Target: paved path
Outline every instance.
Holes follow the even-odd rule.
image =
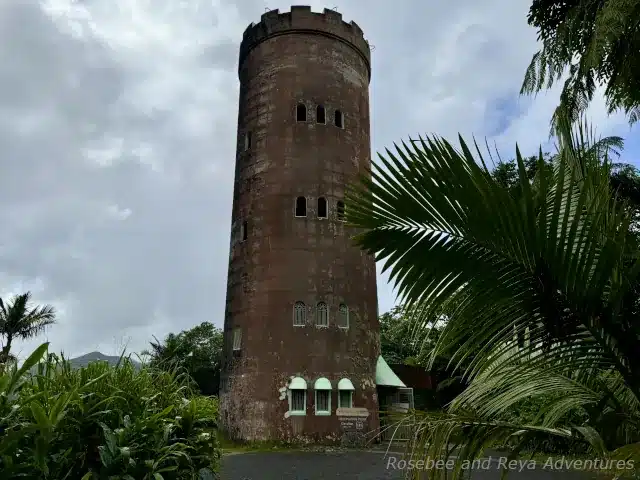
[[[386,459],[384,452],[366,451],[351,451],[339,453],[301,452],[263,452],[234,454],[223,457],[221,480],[327,480],[331,479],[346,480],[400,480],[404,478],[402,469],[393,469],[393,458],[397,461],[402,458],[401,454],[389,454]],[[513,471],[507,479],[522,480],[587,480],[596,477],[588,474],[544,469]],[[471,476],[471,480],[500,480],[499,461],[498,457],[492,457],[491,466],[486,470],[474,470]]]

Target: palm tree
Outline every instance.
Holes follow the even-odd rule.
[[[31,295],[30,291],[16,296],[8,302],[3,301],[0,297],[0,336],[4,337],[4,343],[0,355],[0,365],[4,365],[13,358],[10,352],[12,343],[16,339],[26,339],[36,336],[44,331],[45,327],[55,323],[55,310],[51,305],[35,306],[30,305]]]
[[[640,457],[640,359],[637,291],[640,271],[640,256],[630,230],[631,208],[611,191],[611,163],[584,123],[572,130],[567,121],[559,124],[558,151],[551,169],[545,169],[541,153],[537,175],[530,181],[518,148],[516,152],[520,188],[507,190],[492,178],[477,144],[477,157],[461,137],[459,149],[437,136],[408,142],[381,157],[371,173],[349,193],[348,221],[362,232],[354,240],[363,249],[383,261],[404,303],[420,313],[412,321],[421,326],[448,302],[455,304],[433,350],[432,359],[448,353],[454,366],[465,365],[464,375],[470,386],[453,402],[444,414],[417,414],[413,417],[415,436],[409,447],[415,455],[452,461],[458,478],[463,475],[465,462],[481,455],[488,448],[510,444],[515,455],[535,438],[553,436],[583,443],[595,452],[615,458]],[[523,401],[549,398],[539,416],[525,423],[507,420],[509,411]],[[447,470],[431,470],[429,479],[446,478]]]
[[[149,342],[151,350],[144,350],[141,354],[150,357],[150,364],[171,369],[177,367],[183,367],[183,364],[187,357],[189,352],[184,349],[189,347],[183,341],[183,334],[179,334],[169,333],[165,338],[164,343],[154,336],[155,342]]]

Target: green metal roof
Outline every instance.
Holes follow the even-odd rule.
[[[376,386],[386,386],[402,388],[406,388],[406,386],[400,379],[393,371],[386,362],[382,356],[379,356],[377,361],[376,370]]]
[[[329,380],[323,377],[321,377],[315,381],[314,388],[316,390],[332,390],[332,388],[331,384]]]
[[[345,378],[344,378],[339,381],[338,386],[338,390],[355,390],[355,389],[352,383],[349,379]]]
[[[306,390],[307,386],[306,382],[303,378],[299,377],[294,377],[291,381],[289,385],[289,389],[292,390]]]

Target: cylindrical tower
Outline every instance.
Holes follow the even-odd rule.
[[[353,245],[354,230],[344,223],[344,198],[346,187],[370,166],[370,131],[369,108],[370,48],[357,24],[344,22],[340,14],[326,8],[323,13],[313,13],[310,7],[292,6],[290,14],[274,10],[262,15],[261,22],[246,28],[240,50],[239,67],[240,89],[237,147],[225,324],[224,358],[221,385],[221,422],[231,437],[249,440],[294,439],[339,440],[344,431],[341,415],[360,414],[365,431],[378,428],[375,370],[379,349],[375,260]]]

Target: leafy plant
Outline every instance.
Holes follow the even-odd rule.
[[[553,122],[558,125],[559,115],[564,112],[572,123],[576,121],[592,99],[597,87],[606,84],[605,96],[609,113],[622,109],[628,115],[631,123],[636,122],[640,111],[640,78],[638,74],[640,65],[640,31],[636,19],[640,11],[640,5],[634,1],[617,0],[597,1],[573,0],[533,0],[528,17],[529,24],[537,29],[542,48],[533,57],[524,79],[521,93],[535,93],[552,85],[568,74],[561,95],[561,106],[555,112]]]
[[[20,368],[15,367],[0,378],[0,478],[11,479],[27,476],[48,479],[126,479],[181,480],[213,477],[218,468],[220,455],[214,430],[217,411],[216,399],[194,396],[184,377],[147,367],[138,370],[129,359],[123,359],[115,368],[104,362],[95,362],[76,370],[63,358],[47,353],[48,343],[36,350]]]
[[[7,363],[14,360],[10,352],[12,344],[15,339],[24,339],[31,338],[43,332],[46,327],[55,323],[55,311],[53,307],[49,305],[39,306],[33,306],[30,304],[31,296],[31,292],[27,292],[16,296],[8,302],[3,301],[0,297],[0,336],[4,338],[3,346],[0,352],[0,370]]]
[[[204,322],[199,325],[176,334],[172,333],[166,336],[164,341],[149,342],[152,349],[143,353],[151,357],[151,366],[171,371],[177,370],[188,373],[203,395],[217,395],[219,390],[220,374],[223,338],[222,331],[209,322]]]
[[[637,288],[640,281],[640,255],[632,231],[632,209],[611,190],[612,165],[585,124],[572,129],[564,116],[560,125],[557,152],[550,170],[540,153],[536,175],[529,179],[521,153],[516,149],[520,189],[510,190],[493,179],[476,145],[477,157],[461,138],[459,148],[438,137],[416,140],[380,157],[380,163],[349,195],[348,221],[363,232],[355,238],[360,247],[383,261],[404,302],[415,309],[414,323],[422,326],[447,302],[454,305],[432,353],[432,362],[441,354],[449,354],[470,384],[443,414],[415,414],[415,436],[410,448],[414,455],[454,461],[456,478],[462,477],[464,461],[480,456],[488,448],[510,443],[514,457],[534,439],[559,437],[583,444],[591,451],[607,457],[640,460],[640,362]],[[528,399],[550,399],[536,418],[507,418],[509,412]],[[429,478],[444,478],[446,470],[433,470]]]

